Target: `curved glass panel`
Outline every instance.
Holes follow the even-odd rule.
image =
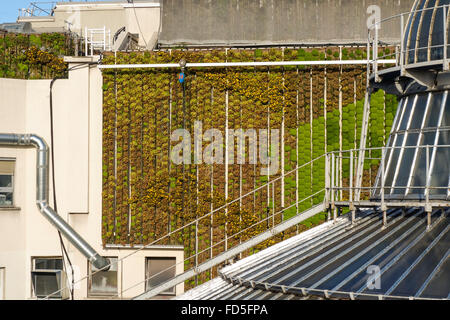
[[[443,59],[443,47],[444,39],[444,25],[446,25],[446,21],[444,21],[444,9],[446,12],[448,17],[448,8],[441,7],[436,9],[435,12],[434,23],[432,24],[431,37],[430,60],[436,60]],[[439,0],[438,6],[448,5],[450,2],[450,0]]]
[[[450,118],[450,100],[448,91],[442,92],[420,93],[403,98],[399,104],[399,110],[396,117],[392,131],[390,135],[388,147],[398,147],[386,151],[385,166],[385,199],[424,199],[427,183],[430,188],[430,198],[447,199],[449,195],[449,187],[450,173],[449,169],[450,147],[442,147],[450,144]],[[380,178],[382,173],[378,173],[376,185],[377,189],[381,185]],[[375,198],[380,198],[380,188],[375,190]]]
[[[426,116],[426,118],[424,124],[424,128],[433,128],[438,127],[439,123],[438,122],[440,118],[441,114],[442,104],[444,96],[444,94],[442,93],[437,93],[431,95],[430,109]]]
[[[413,159],[415,154],[416,148],[407,148],[410,147],[414,147],[418,144],[419,133],[412,133],[408,135],[406,141],[405,148],[401,151],[402,155],[399,161],[399,165],[395,182],[395,187],[392,191],[393,194],[403,195],[405,194],[407,185],[410,175],[411,168],[413,164]]]
[[[447,43],[450,43],[449,21],[450,23],[449,10],[450,0],[417,0],[414,4],[405,29],[405,35],[403,40],[405,51],[406,63],[410,64],[435,60],[443,60],[444,38],[447,34]],[[447,47],[447,56],[450,57],[450,46]]]
[[[414,109],[414,112],[412,117],[410,121],[410,125],[408,129],[408,130],[415,129],[419,129],[422,127],[422,123],[425,115],[425,111],[427,107],[427,103],[429,96],[428,94],[420,94]]]
[[[450,99],[447,99],[445,106],[445,108],[441,125],[441,127],[450,127]]]
[[[423,13],[419,36],[418,41],[417,58],[417,62],[423,62],[428,60],[428,52],[430,33],[431,24],[435,9],[433,9],[436,3],[436,0],[429,0],[427,4],[427,9]]]
[[[397,168],[398,161],[401,151],[401,147],[403,144],[404,136],[403,134],[400,134],[396,135],[396,140],[395,147],[392,152],[392,155],[389,160],[389,166],[390,167],[386,168],[385,187],[391,187],[392,185]],[[393,190],[390,190],[386,188],[386,193],[389,193]]]
[[[419,25],[421,21],[422,11],[421,11],[424,7],[426,0],[422,0],[419,4],[417,8],[418,12],[417,10],[414,15],[414,20],[412,24],[411,33],[410,31],[409,37],[408,54],[407,52],[408,59],[408,63],[414,63],[415,59],[415,53],[417,37],[417,33],[419,29]]]
[[[412,13],[410,13],[408,20],[406,29],[404,35],[405,33],[405,36],[403,40],[404,44],[404,48],[408,48],[408,44],[410,34],[411,26],[413,22],[415,17],[415,13],[414,12],[416,9],[420,1],[415,1],[415,2],[413,6]],[[405,54],[406,58],[408,55],[409,54]]]
[[[411,189],[409,193],[416,196],[413,198],[424,199],[425,197],[425,189],[426,183],[427,161],[427,152],[428,154],[428,162],[430,167],[430,162],[433,148],[427,148],[419,148],[417,151],[418,156],[416,164],[412,173],[413,180]],[[421,146],[434,145],[435,140],[436,132],[428,132],[423,135]]]
[[[450,148],[441,148],[437,147],[435,153],[435,158],[433,164],[432,174],[430,180],[430,185],[441,188],[439,189],[433,189],[429,192],[431,196],[447,196],[449,192],[450,178],[449,170],[450,156]],[[450,131],[446,130],[440,132],[438,141],[438,145],[450,145]]]
[[[400,125],[398,129],[398,131],[406,130],[409,122],[410,120],[410,115],[412,111],[414,104],[417,98],[418,97],[409,97],[405,108],[401,114],[401,120]]]

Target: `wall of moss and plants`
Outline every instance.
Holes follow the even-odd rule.
[[[31,79],[49,79],[64,75],[67,69],[67,65],[63,59],[63,55],[74,55],[75,45],[74,41],[70,35],[57,33],[41,34],[30,34],[0,33],[0,78]]]
[[[343,66],[339,67],[267,67],[208,69],[190,69],[186,71],[185,93],[178,79],[178,69],[104,70],[103,142],[103,243],[136,244],[149,243],[238,197],[278,177],[282,171],[270,177],[260,175],[261,164],[228,165],[227,173],[225,165],[176,165],[170,161],[170,150],[176,143],[169,140],[174,129],[185,128],[193,132],[194,120],[202,121],[204,130],[215,128],[225,132],[225,118],[232,129],[283,129],[284,155],[283,171],[287,172],[330,151],[358,148],[364,101],[366,66]],[[186,258],[196,251],[195,232],[199,235],[198,251],[206,250],[200,257],[200,262],[216,255],[240,241],[244,241],[268,228],[269,222],[247,229],[257,222],[265,219],[270,212],[282,210],[282,196],[286,207],[324,188],[325,160],[301,168],[298,177],[292,175],[276,183],[272,191],[265,188],[217,213],[213,218],[201,219],[198,228],[186,228],[165,239],[163,243],[184,245]],[[323,48],[307,49],[291,49],[171,51],[121,53],[104,56],[103,64],[177,63],[183,58],[189,62],[255,61],[365,59],[365,51],[360,48]],[[368,147],[383,147],[390,129],[397,106],[396,98],[380,91],[373,95],[369,131]],[[327,214],[322,213],[244,253],[249,254],[324,221]],[[287,210],[276,218],[278,222],[321,202],[324,195],[320,194]],[[365,166],[364,184],[372,184],[378,165],[377,160]],[[197,278],[197,283],[209,280],[217,270],[213,269]],[[246,229],[239,237],[228,240],[226,246],[223,240],[243,229]],[[342,178],[348,180],[350,174],[346,169]],[[193,266],[193,261],[186,261],[186,268]],[[206,249],[218,243],[212,250]]]

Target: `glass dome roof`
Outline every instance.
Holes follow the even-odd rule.
[[[448,12],[450,0],[416,0],[414,4],[406,26],[404,41],[405,55],[405,64],[411,64],[437,60],[441,60],[445,57],[443,53],[445,42],[450,44],[449,16]],[[450,57],[450,47],[447,45],[447,57]],[[447,41],[443,41],[446,34]],[[444,25],[446,31],[444,34]]]

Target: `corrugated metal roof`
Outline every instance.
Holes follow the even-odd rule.
[[[382,214],[376,211],[359,212],[353,227],[347,216],[341,217],[336,223],[330,222],[257,253],[221,270],[219,277],[187,292],[176,299],[203,300],[211,299],[228,300],[342,299],[417,298],[448,299],[450,291],[450,272],[449,253],[450,235],[449,230],[450,208],[435,210],[431,215],[432,223],[428,229],[426,215],[422,208],[401,208],[388,211],[387,226],[383,229]],[[379,281],[374,277],[380,274]]]

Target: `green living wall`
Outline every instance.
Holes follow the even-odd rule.
[[[73,55],[75,45],[72,38],[67,34],[54,33],[48,34],[20,34],[0,32],[0,77],[5,78],[28,79],[51,79],[51,78],[64,75],[67,69],[67,65],[64,61],[62,56],[67,55]]]
[[[263,188],[216,213],[213,218],[206,216],[210,211],[279,177],[281,173],[290,171],[330,151],[358,148],[365,92],[365,66],[344,66],[340,67],[271,67],[196,69],[187,70],[184,86],[178,80],[178,69],[138,69],[104,70],[103,143],[103,242],[135,245],[150,243],[198,218],[205,217],[199,223],[165,238],[160,244],[182,244],[185,248],[185,256],[190,257],[196,250],[203,251],[199,258],[201,262],[267,229],[272,222],[266,219],[269,213],[283,211],[273,222],[278,222],[323,201],[325,163],[323,159],[303,167],[295,174],[277,181],[272,188]],[[175,129],[185,128],[194,133],[194,121],[202,121],[204,131],[214,127],[224,134],[226,123],[230,129],[281,129],[284,160],[277,175],[260,176],[261,164],[199,164],[177,165],[170,161],[170,150],[179,142],[170,142],[170,136]],[[103,64],[177,63],[183,58],[190,62],[314,60],[363,59],[366,54],[359,48],[343,48],[298,49],[168,51],[120,53],[104,56]],[[396,99],[380,91],[373,95],[369,132],[368,147],[382,147],[390,130],[396,106]],[[325,220],[324,212],[244,253],[245,256]],[[366,165],[365,184],[371,184],[379,163],[374,162]],[[197,278],[199,282],[209,279],[217,270],[213,269]],[[295,205],[296,201],[304,199],[317,192],[317,196]],[[186,269],[196,263],[192,260],[186,262]],[[240,230],[246,230],[237,237],[230,237]],[[342,178],[348,180],[350,172],[346,171]],[[200,243],[194,242],[196,233]]]

